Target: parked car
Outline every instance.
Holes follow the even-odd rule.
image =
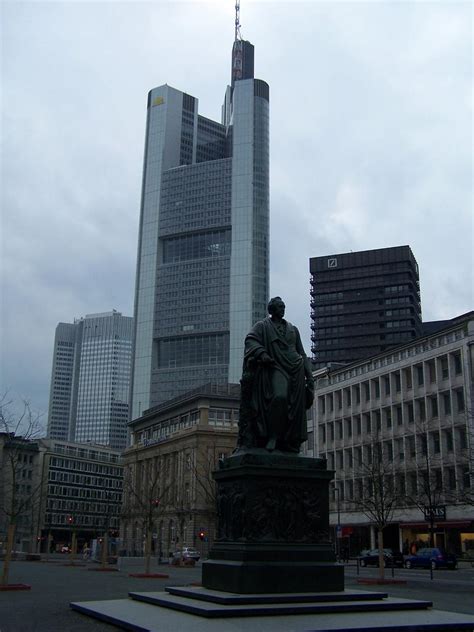
[[[403,557],[401,553],[388,548],[383,548],[383,554],[384,566],[388,567],[395,566],[403,567]],[[378,566],[379,562],[379,549],[373,549],[368,551],[362,551],[358,558],[360,566],[364,567],[367,566]]]
[[[434,568],[432,569],[443,568],[453,569],[457,568],[457,559],[455,555],[447,553],[442,549],[438,548],[422,548],[415,554],[410,555],[405,558],[404,566],[408,569],[413,568]]]
[[[184,547],[176,551],[175,551],[173,555],[173,559],[186,562],[186,560],[194,560],[195,562],[199,561],[200,557],[200,552],[196,549],[192,547]]]

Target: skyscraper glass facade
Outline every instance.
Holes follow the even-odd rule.
[[[48,438],[97,443],[121,450],[126,447],[128,417],[129,413],[130,379],[132,348],[132,319],[115,311],[101,314],[88,315],[72,324],[60,323],[56,332],[48,426]]]
[[[131,418],[137,418],[144,410],[205,383],[237,382],[240,378],[244,337],[253,322],[265,316],[268,297],[269,184],[269,89],[265,82],[253,78],[253,45],[244,41],[245,63],[240,78],[227,88],[221,124],[198,114],[198,99],[165,85],[154,89],[149,94],[145,148],[135,301],[135,326]]]

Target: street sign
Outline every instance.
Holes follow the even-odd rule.
[[[441,521],[446,520],[446,506],[435,506],[431,507],[424,507],[424,515],[425,521],[431,522],[432,520]]]

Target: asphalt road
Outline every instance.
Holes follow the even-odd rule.
[[[10,583],[26,583],[31,585],[31,591],[11,592],[0,592],[0,632],[111,632],[117,628],[73,612],[69,607],[70,601],[82,601],[125,598],[130,590],[143,591],[163,590],[166,585],[182,585],[199,581],[201,573],[200,564],[193,568],[160,566],[158,570],[170,574],[169,579],[138,579],[129,577],[127,572],[95,572],[88,569],[98,567],[91,562],[86,566],[65,566],[66,558],[61,558],[53,562],[32,562],[16,561],[11,564]],[[430,581],[429,571],[411,570],[395,570],[395,578],[407,579],[407,584],[400,586],[384,586],[383,590],[394,596],[432,600],[436,609],[474,614],[474,568],[454,571],[438,571]],[[357,587],[356,567],[346,565],[346,587]],[[377,569],[361,569],[359,577],[377,577]],[[380,586],[363,586],[368,590],[381,590]],[[391,570],[386,570],[387,577],[391,577]]]

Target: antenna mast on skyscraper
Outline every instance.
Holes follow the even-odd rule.
[[[241,40],[240,25],[240,0],[236,0],[235,9],[235,41]]]

